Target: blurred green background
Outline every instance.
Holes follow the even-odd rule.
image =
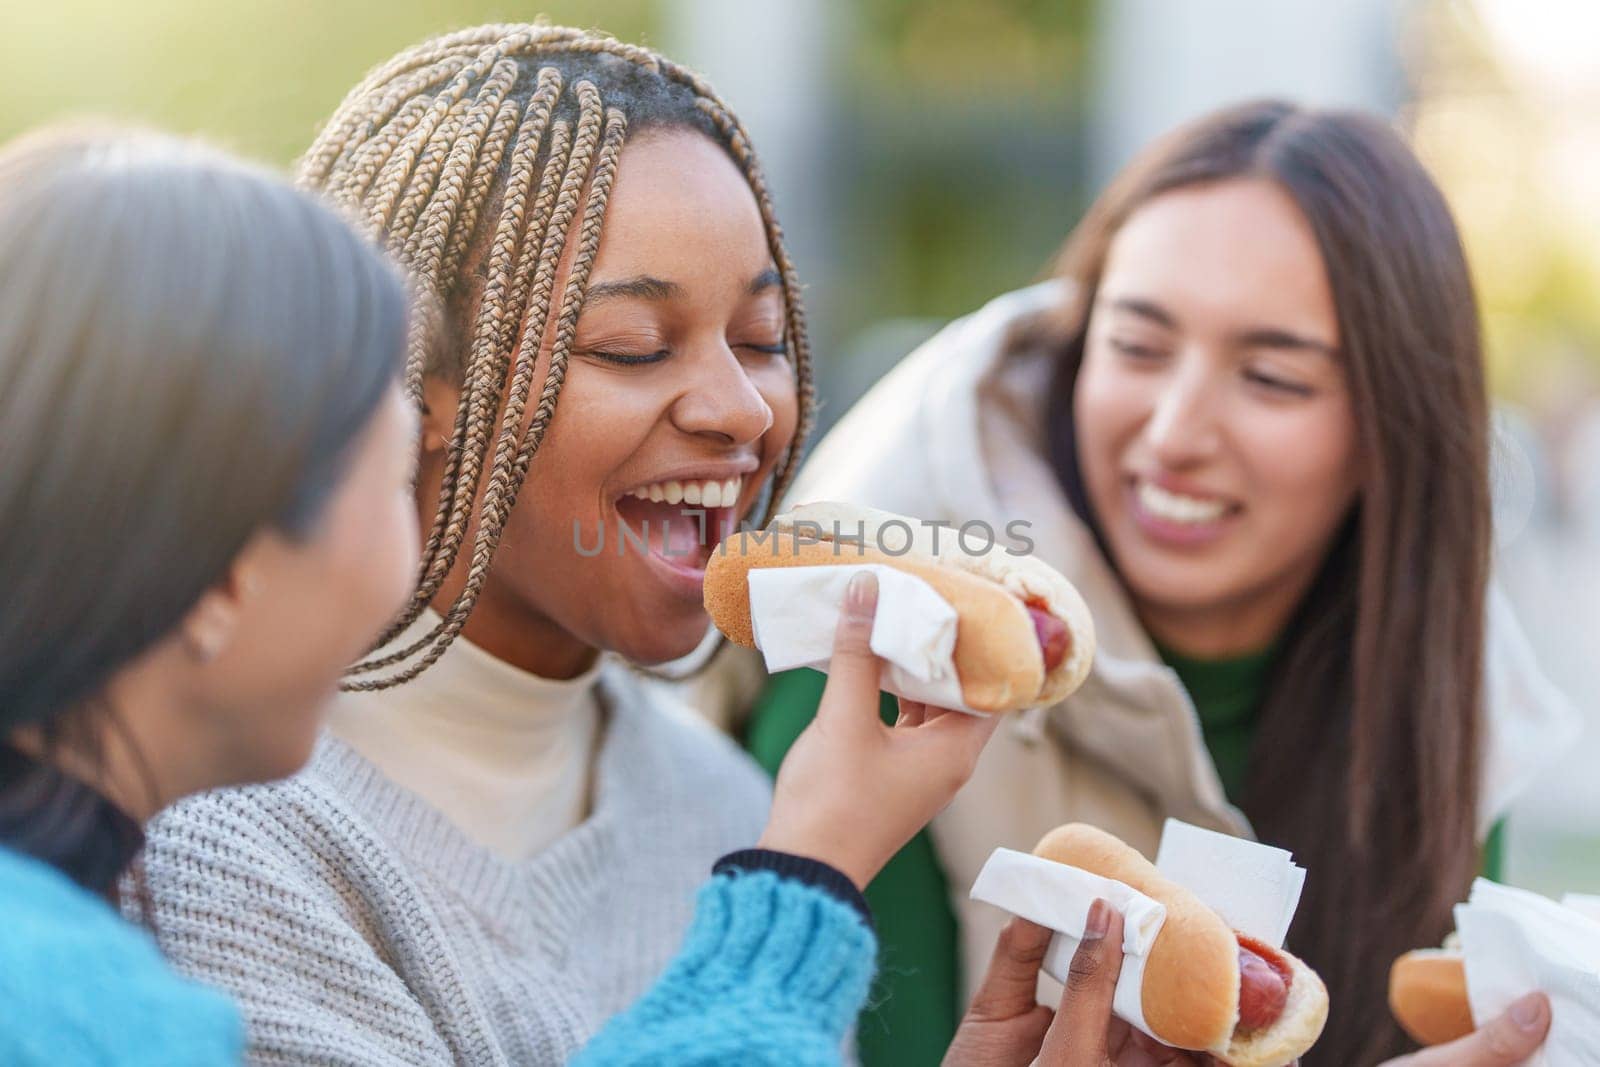
[[[1538,0],[1212,0],[1204,4],[1141,0],[548,0],[537,5],[473,0],[29,0],[0,12],[0,137],[65,115],[110,115],[196,133],[275,165],[291,163],[346,91],[372,66],[420,38],[485,21],[527,21],[541,14],[659,48],[704,71],[746,120],[765,159],[809,296],[827,423],[898,358],[943,322],[1038,276],[1096,188],[1146,140],[1184,118],[1240,98],[1271,93],[1383,111],[1406,128],[1457,210],[1481,292],[1501,428],[1496,463],[1498,570],[1546,667],[1592,724],[1566,763],[1539,782],[1512,820],[1510,875],[1541,890],[1600,890],[1600,740],[1592,725],[1600,701],[1592,677],[1600,636],[1600,198],[1593,194],[1600,163],[1600,5]]]

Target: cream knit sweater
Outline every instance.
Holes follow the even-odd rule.
[[[180,804],[151,825],[145,861],[160,946],[181,970],[235,996],[246,1017],[252,1064],[545,1064],[562,1062],[648,987],[682,943],[696,892],[719,855],[754,844],[766,819],[768,784],[752,762],[686,711],[646,694],[626,668],[609,664],[601,673],[600,700],[606,712],[590,817],[524,863],[509,863],[478,844],[418,796],[394,784],[343,741],[325,736],[306,771],[282,784],[211,793]]]

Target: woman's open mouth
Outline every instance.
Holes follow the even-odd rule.
[[[741,475],[726,479],[669,480],[634,488],[614,502],[625,529],[616,531],[623,540],[617,551],[644,554],[685,581],[703,582],[704,570],[716,546],[736,529],[744,480]]]

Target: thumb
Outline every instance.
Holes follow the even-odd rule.
[[[1530,1057],[1543,1042],[1549,1030],[1551,1015],[1548,999],[1541,993],[1532,993],[1514,1002],[1508,1010],[1466,1037],[1391,1062],[1389,1067],[1512,1067]]]
[[[835,634],[827,681],[818,711],[818,718],[826,720],[840,717],[856,719],[861,708],[870,708],[872,722],[877,723],[880,662],[870,646],[878,592],[877,577],[867,570],[853,576],[847,588]]]

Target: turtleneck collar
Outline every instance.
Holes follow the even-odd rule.
[[[86,890],[100,896],[110,896],[116,883],[143,847],[145,837],[139,824],[96,789],[48,763],[34,759],[7,743],[0,742],[0,844],[54,866]]]
[[[329,728],[396,783],[429,801],[478,843],[511,860],[524,860],[582,821],[589,809],[589,782],[600,722],[596,690],[600,661],[574,680],[553,680],[525,672],[459,637],[433,665],[410,683],[373,693],[343,694],[336,703]],[[429,610],[388,647],[414,642],[439,622],[439,616]]]

